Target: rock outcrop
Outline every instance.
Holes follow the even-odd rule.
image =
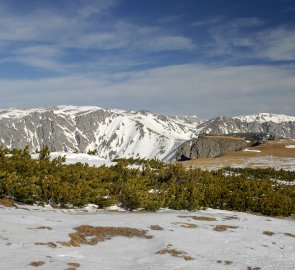
[[[201,136],[198,138],[192,139],[186,142],[179,146],[175,153],[174,157],[172,157],[172,160],[179,161],[202,158],[211,157],[217,157],[222,155],[226,153],[226,152],[237,151],[241,150],[247,146],[247,142],[244,139],[236,137],[218,136]]]

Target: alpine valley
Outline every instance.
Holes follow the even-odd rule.
[[[129,157],[156,158],[162,160],[169,160],[172,154],[181,144],[202,134],[218,135],[236,133],[270,133],[277,138],[295,138],[295,116],[291,116],[263,113],[245,116],[231,117],[219,116],[210,120],[203,120],[196,116],[166,116],[147,111],[129,111],[113,109],[107,109],[91,106],[58,106],[46,108],[28,108],[24,109],[14,108],[0,111],[0,142],[4,147],[13,148],[23,148],[28,145],[32,151],[47,145],[51,151],[74,152],[85,152],[95,150],[99,157],[110,160],[116,158]]]

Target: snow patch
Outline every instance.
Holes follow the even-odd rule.
[[[285,148],[291,149],[295,149],[295,145],[286,145]]]
[[[244,149],[243,152],[253,152],[260,153],[261,151],[260,150],[248,149]]]

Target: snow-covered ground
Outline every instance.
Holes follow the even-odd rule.
[[[245,168],[249,167],[254,168],[273,168],[279,170],[281,169],[289,171],[295,171],[295,158],[280,157],[270,156],[257,156],[259,157],[254,157],[246,159],[245,158],[242,162],[230,165],[232,167]]]
[[[103,210],[83,212],[87,210],[66,211],[49,209],[27,208],[10,208],[0,207],[0,269],[35,269],[31,262],[39,262],[39,269],[104,269],[108,270],[117,269],[123,270],[142,269],[190,269],[194,270],[217,269],[236,269],[247,270],[252,269],[295,270],[295,219],[280,219],[241,213],[209,209],[195,212],[163,210],[155,213],[135,213],[107,212]],[[153,238],[126,237],[109,235],[108,239],[92,245],[82,244],[76,247],[62,245],[57,241],[70,241],[69,233],[75,232],[74,228],[82,225],[121,227],[128,227],[147,231],[146,235]],[[76,263],[75,267],[70,268],[69,263]],[[195,217],[201,217],[206,220],[199,220]],[[150,225],[157,225],[152,229]],[[234,227],[220,226],[216,225],[225,225]]]
[[[51,160],[60,156],[61,157],[65,156],[66,158],[66,164],[74,164],[78,162],[84,163],[88,163],[91,166],[96,166],[98,167],[104,165],[108,166],[115,165],[116,163],[99,157],[95,155],[91,155],[84,153],[77,153],[59,152],[51,152],[50,154]],[[39,154],[32,154],[32,158],[33,158],[37,159],[39,156]]]

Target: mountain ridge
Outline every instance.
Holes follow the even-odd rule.
[[[278,137],[295,138],[295,117],[265,113],[234,117],[219,116],[207,121],[196,116],[176,115],[167,116],[144,110],[136,111],[131,111],[115,109],[106,109],[95,106],[77,106],[59,105],[61,106],[34,108],[16,108],[0,110],[0,142],[3,146],[11,148],[22,148],[28,145],[32,151],[48,144],[51,151],[77,152],[86,152],[90,150],[97,150],[98,156],[109,160],[120,157],[132,157],[155,158],[164,160],[184,142],[197,137],[201,134],[219,135],[233,133],[257,132],[272,133]],[[275,121],[267,121],[272,119]]]

